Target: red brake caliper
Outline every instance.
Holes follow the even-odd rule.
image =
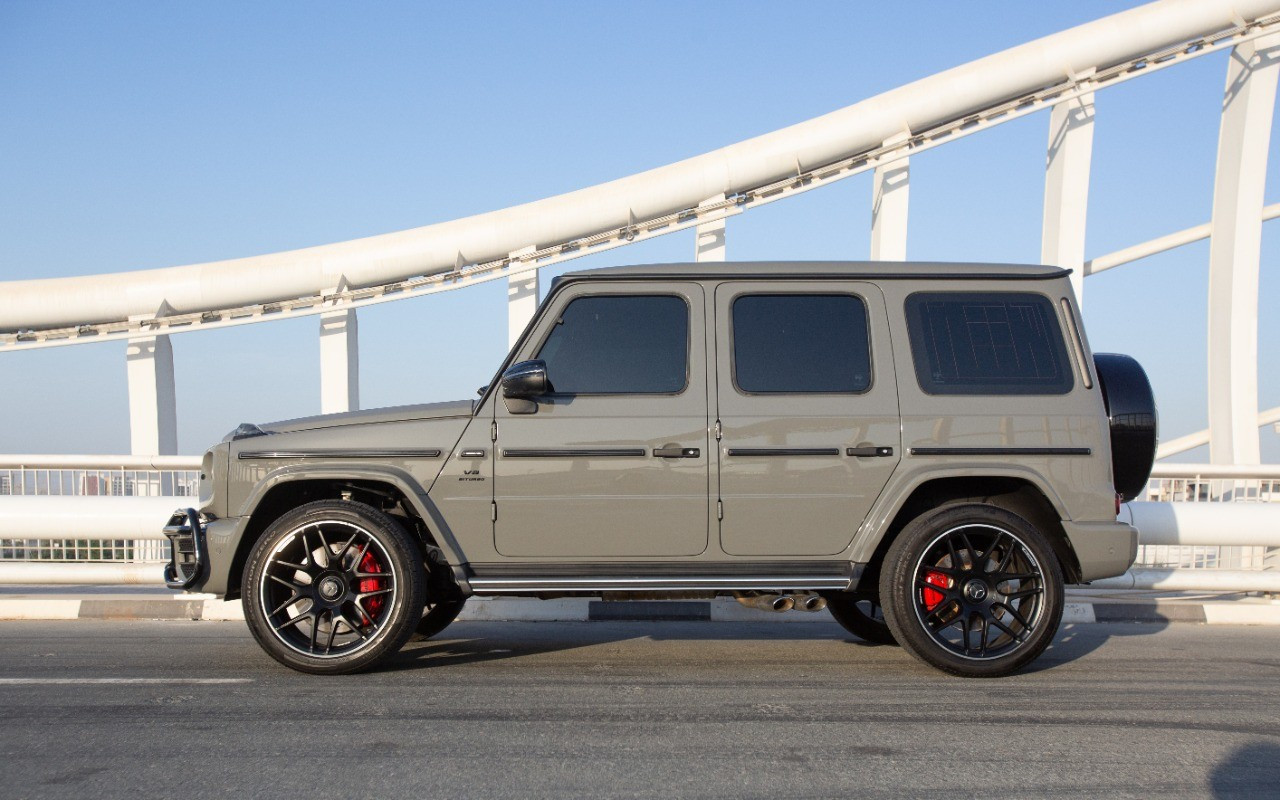
[[[380,595],[368,599],[358,604],[364,614],[363,625],[372,624],[372,618],[377,618],[385,603],[385,595]],[[363,573],[374,573],[383,572],[382,566],[372,553],[366,552],[359,565],[359,571]],[[381,578],[362,578],[359,583],[358,591],[363,594],[381,589]]]
[[[927,610],[932,612],[945,598],[943,593],[926,587],[923,591],[923,600]],[[949,577],[940,572],[932,571],[926,571],[925,582],[934,586],[945,588],[949,587]]]

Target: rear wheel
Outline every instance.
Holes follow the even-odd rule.
[[[880,586],[887,623],[901,645],[918,658],[946,672],[967,677],[998,677],[1015,671],[1037,658],[1055,637],[1063,609],[1063,578],[1055,555],[1044,535],[1022,517],[1001,508],[980,503],[946,507],[919,517],[904,528],[887,553]]]
[[[417,546],[393,519],[371,506],[349,501],[319,501],[296,508],[269,526],[250,553],[244,575],[246,621],[258,642],[275,660],[300,671],[321,674],[342,674],[367,669],[401,649],[423,616],[426,578]]]
[[[831,593],[826,596],[828,609],[835,620],[850,633],[865,641],[878,644],[893,645],[897,643],[885,620],[878,594],[840,593]]]

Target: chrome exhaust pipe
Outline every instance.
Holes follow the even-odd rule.
[[[808,594],[797,599],[795,607],[807,612],[819,612],[823,610],[827,607],[827,599],[817,594]]]
[[[791,595],[752,593],[735,593],[735,599],[744,606],[761,610],[781,613],[793,609],[795,602]]]

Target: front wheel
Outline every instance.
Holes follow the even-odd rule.
[[[905,527],[887,552],[881,578],[881,594],[887,623],[900,644],[918,658],[946,672],[967,677],[998,677],[1014,672],[1038,657],[1054,638],[1060,622],[1064,603],[1063,577],[1055,553],[1044,535],[1025,519],[1005,509],[985,504],[949,506],[919,517]]]
[[[341,674],[367,669],[401,649],[423,617],[426,577],[419,550],[401,526],[381,511],[358,502],[326,500],[307,504],[283,515],[268,527],[250,553],[244,573],[244,604],[249,628],[263,649],[280,663],[300,671],[319,674]]]

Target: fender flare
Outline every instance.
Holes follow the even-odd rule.
[[[405,470],[391,466],[353,465],[343,464],[321,465],[294,464],[272,470],[257,483],[241,505],[237,515],[246,519],[250,517],[270,491],[283,484],[317,480],[360,480],[390,484],[399,490],[429,527],[450,566],[465,563],[456,539],[444,518],[425,492],[424,488]]]
[[[887,486],[853,537],[849,553],[852,561],[863,563],[870,561],[893,522],[913,493],[921,486],[931,481],[950,478],[999,478],[1023,480],[1037,488],[1048,501],[1061,521],[1071,519],[1062,500],[1040,473],[1029,468],[1012,465],[996,465],[966,462],[917,473],[910,480]]]

